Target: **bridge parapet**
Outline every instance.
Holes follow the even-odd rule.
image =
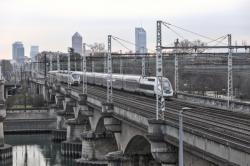
[[[206,96],[202,96],[191,94],[186,93],[178,92],[178,98],[182,99],[188,102],[196,104],[205,105],[211,107],[222,109],[228,110],[227,100],[226,99],[216,98]],[[239,101],[235,100],[231,100],[233,101],[230,101],[230,109],[234,111],[239,111],[245,113],[250,113],[250,103],[248,102]]]
[[[212,161],[217,164],[220,165],[226,164],[231,165],[250,165],[250,147],[243,147],[236,144],[225,139],[222,139],[201,131],[194,130],[190,128],[184,127],[184,136],[183,138],[185,151],[194,155],[195,156],[201,156],[199,157],[205,159],[208,161]],[[173,122],[167,121],[162,121],[150,120],[149,131],[149,137],[152,142],[161,142],[163,138],[164,141],[178,148],[178,139],[179,135],[178,134],[179,126]],[[160,149],[158,153],[157,146],[156,147],[155,153],[162,154]],[[191,161],[185,161],[186,163]],[[158,146],[161,147],[163,146]]]

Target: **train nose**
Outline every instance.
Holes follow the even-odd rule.
[[[165,90],[165,93],[169,94],[173,92],[170,90]]]

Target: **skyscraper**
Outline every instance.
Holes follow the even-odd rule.
[[[24,48],[22,42],[16,42],[12,44],[12,59],[16,61],[17,63],[22,64],[24,63]]]
[[[35,56],[39,53],[39,46],[31,46],[30,53],[30,57],[32,62],[36,61],[35,60]]]
[[[147,52],[146,39],[146,31],[141,27],[138,28],[137,26],[135,29],[135,44],[136,44],[135,48],[135,52],[138,53],[145,53]]]
[[[82,37],[77,31],[72,37],[72,48],[73,48],[75,53],[83,54],[82,53]]]

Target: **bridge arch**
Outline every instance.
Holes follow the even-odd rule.
[[[151,153],[151,144],[150,142],[145,136],[141,135],[135,135],[135,136],[131,138],[126,147],[124,151],[124,156],[129,159],[128,161],[130,165],[147,166],[159,166],[160,164],[155,161]]]
[[[106,129],[104,125],[104,118],[102,117],[101,116],[97,122],[96,127],[95,125],[95,130],[93,130],[97,133],[102,133],[106,132]]]
[[[97,110],[93,108],[93,116],[90,116],[89,118],[91,129],[92,131],[96,131],[98,125],[101,125],[100,120],[103,119],[103,118],[100,112]]]

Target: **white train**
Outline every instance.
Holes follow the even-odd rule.
[[[69,75],[68,72],[69,71],[49,71],[49,80],[53,82],[58,81],[62,83],[68,83],[69,81],[70,85],[79,85],[81,82],[81,78],[79,74],[72,72],[71,71]]]
[[[156,77],[144,77],[137,75],[131,75],[113,74],[112,76],[112,80],[113,88],[115,89],[142,94],[153,96],[157,93],[157,89],[159,93],[160,91],[160,86],[157,88],[156,83]],[[69,76],[66,72],[62,72],[52,71],[48,74],[53,77],[53,80],[57,79],[57,81],[59,81],[63,83],[67,83],[68,81],[68,77],[70,77],[70,84],[73,85],[79,85],[82,80],[82,77],[83,73],[78,71],[72,72],[70,72]],[[88,72],[86,73],[87,79],[87,83],[90,84],[106,87],[107,85],[107,74],[105,73],[100,73]],[[170,82],[167,78],[163,77],[163,93],[164,97],[172,97],[173,95],[173,90]]]

